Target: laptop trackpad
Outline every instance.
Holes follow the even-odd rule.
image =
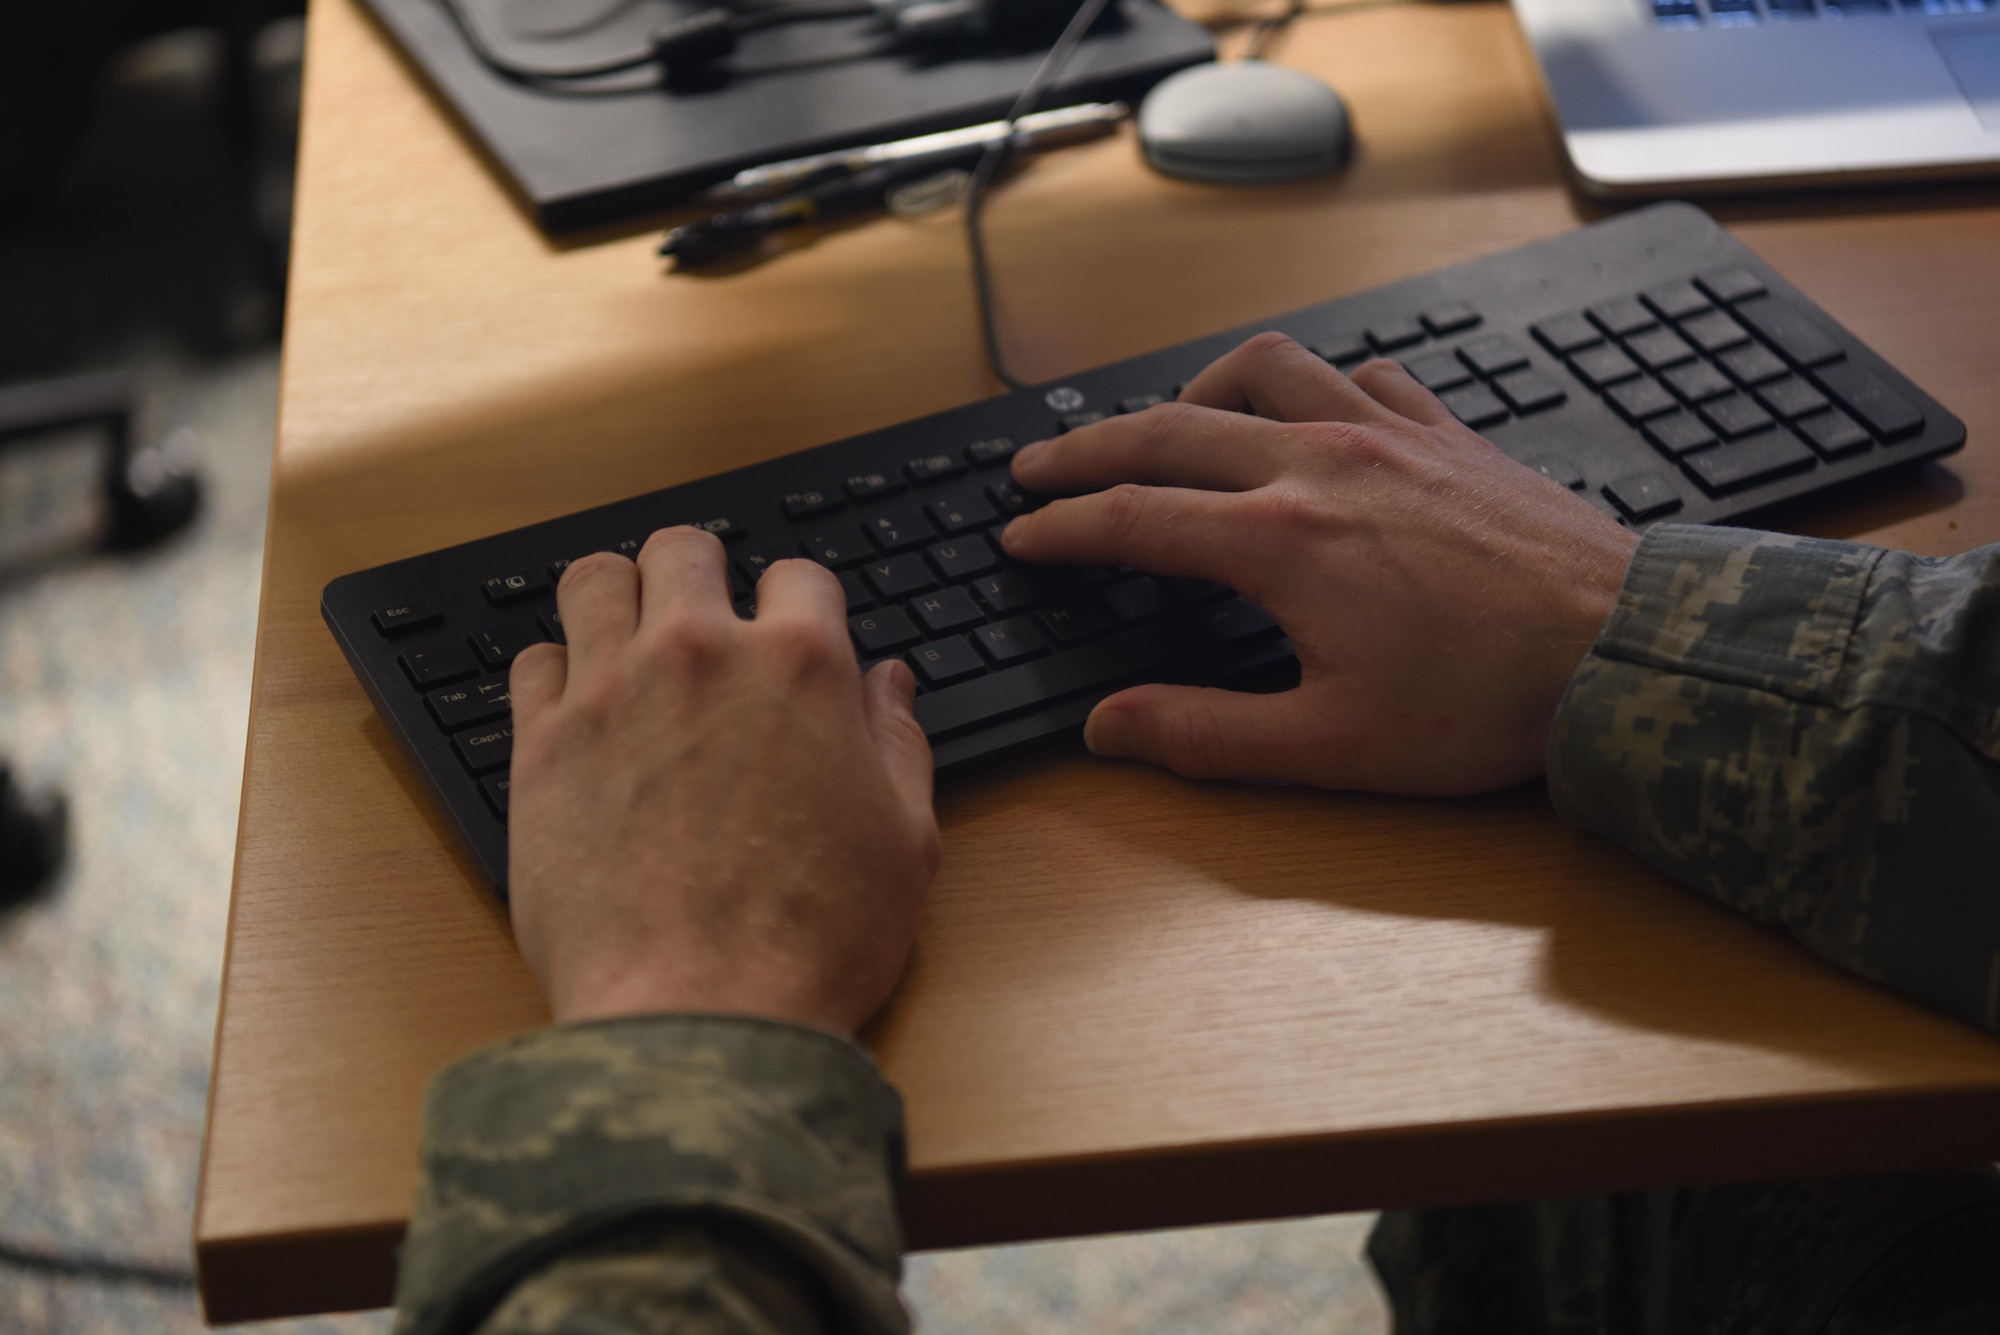
[[[1977,29],[1933,32],[1934,40],[1964,94],[1973,107],[1981,123],[1988,131],[2000,133],[2000,27],[1982,27]]]

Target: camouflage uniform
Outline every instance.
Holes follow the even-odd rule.
[[[1569,689],[1550,742],[1549,789],[1566,819],[1618,841],[1681,882],[1793,935],[1835,964],[2000,1033],[2000,547],[1940,562],[1851,545],[1740,531],[1667,526],[1646,535],[1611,619]],[[399,1332],[903,1332],[894,1194],[901,1161],[901,1103],[858,1049],[811,1031],[741,1018],[665,1015],[543,1031],[474,1054],[437,1078],[426,1109],[422,1183],[402,1261]],[[2000,1177],[1980,1166],[1960,1171],[1625,1195],[1385,1215],[1369,1247],[1405,1335],[1807,1332],[1841,1335],[2000,1330]]]

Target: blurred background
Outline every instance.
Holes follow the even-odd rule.
[[[303,35],[302,0],[22,0],[0,7],[0,768],[0,1167],[0,1332],[177,1332],[203,1329],[189,1265],[189,1239],[228,901],[276,408]],[[1026,1332],[1386,1332],[1385,1310],[1358,1253],[1371,1219],[1351,1217],[980,1250],[912,1259],[909,1294],[922,1331],[962,1335]],[[383,1313],[278,1323],[260,1329],[330,1335],[388,1330]]]

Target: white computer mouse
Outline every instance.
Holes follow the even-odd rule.
[[[1344,102],[1330,87],[1302,71],[1254,60],[1199,65],[1171,75],[1153,88],[1139,108],[1138,132],[1143,153],[1151,165],[1165,174],[1210,183],[1252,183],[1288,180],[1334,170],[1346,163],[1351,147],[1350,119]]]

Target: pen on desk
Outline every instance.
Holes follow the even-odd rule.
[[[754,171],[799,170],[803,179],[819,178],[803,190],[671,229],[661,243],[660,254],[684,267],[696,267],[746,247],[769,234],[882,205],[886,193],[895,186],[955,168],[971,169],[998,136],[970,137],[990,127],[976,126],[945,143],[946,134],[821,157],[841,162],[801,159]],[[1128,111],[1122,102],[1061,109],[1066,112],[1089,110],[1093,115],[1030,126],[1035,117],[1023,117],[1013,142],[1016,151],[1038,150],[1107,134]],[[850,158],[888,148],[899,150],[872,165],[850,170]],[[994,122],[990,128],[1004,132],[1004,122]]]
[[[750,167],[704,193],[703,200],[715,203],[741,203],[764,198],[891,163],[917,164],[934,165],[941,169],[968,155],[975,156],[1006,133],[1006,121],[997,121],[921,136]],[[1016,122],[1016,147],[1041,149],[1094,138],[1110,133],[1130,112],[1123,102],[1081,104],[1028,115]]]

